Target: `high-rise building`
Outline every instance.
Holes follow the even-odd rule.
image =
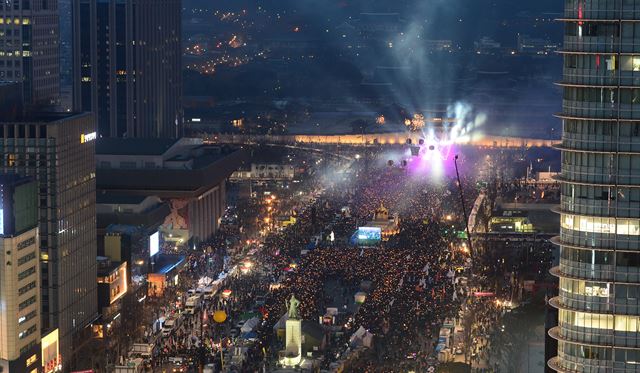
[[[0,367],[2,371],[11,373],[39,371],[40,365],[40,315],[39,256],[37,185],[31,178],[5,174],[0,176],[0,301],[2,307],[0,314]]]
[[[559,295],[549,301],[558,311],[558,326],[550,329],[549,334],[558,341],[557,356],[548,361],[548,366],[559,372],[640,372],[640,79],[640,0],[566,0],[563,19],[565,23],[564,47],[561,52],[564,57],[563,81],[563,109],[559,116],[563,121],[561,174],[560,236],[553,239],[560,247],[559,265],[551,270],[559,279]]]
[[[0,123],[0,152],[3,156],[0,162],[0,172],[32,177],[37,182],[39,221],[39,245],[41,306],[43,335],[50,331],[58,330],[60,355],[66,370],[73,361],[74,353],[87,335],[91,336],[90,324],[97,315],[96,271],[97,266],[95,194],[95,124],[91,113],[79,114],[50,114],[27,118],[21,121]]]
[[[59,21],[57,0],[24,0],[20,1],[0,1],[0,80],[23,82],[23,95],[25,103],[40,106],[48,106],[57,104],[59,99]]]
[[[176,138],[182,135],[181,11],[181,0],[73,0],[74,106],[77,111],[90,111],[96,114],[98,137],[161,138]]]

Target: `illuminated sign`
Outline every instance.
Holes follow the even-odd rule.
[[[110,304],[112,304],[126,294],[128,289],[127,280],[127,273],[126,266],[127,262],[125,261],[118,267],[117,271],[117,275],[114,281],[109,284],[110,290]]]
[[[380,241],[381,239],[381,228],[375,227],[359,227],[358,229],[357,236],[358,240],[375,241]]]
[[[59,352],[59,347],[58,343],[59,339],[59,332],[57,328],[41,339],[41,353],[43,372],[48,373],[54,372],[62,370],[62,358]]]
[[[92,133],[85,134],[81,134],[80,142],[83,143],[84,143],[96,140],[97,136],[97,133],[95,132],[90,132]]]
[[[149,248],[150,258],[159,252],[159,233],[158,231],[154,233],[149,237]]]

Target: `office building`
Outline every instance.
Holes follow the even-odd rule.
[[[23,95],[25,103],[36,106],[48,106],[57,104],[59,97],[59,21],[57,0],[31,0],[27,1],[0,1],[0,80],[23,82]]]
[[[40,302],[39,269],[37,183],[30,178],[13,174],[0,175],[0,301],[2,308],[0,315],[0,371],[12,373],[39,371],[40,365]]]
[[[562,113],[563,129],[562,143],[558,146],[562,152],[561,180],[560,236],[553,239],[560,247],[559,266],[552,269],[552,273],[559,277],[559,295],[549,301],[558,311],[558,326],[550,329],[549,334],[558,341],[557,356],[548,361],[549,366],[559,372],[638,372],[640,359],[640,102],[637,98],[640,93],[640,34],[635,34],[640,18],[640,0],[605,0],[599,1],[566,0],[563,20],[565,24],[564,46],[562,52],[564,59],[563,79],[560,83],[564,92]]]
[[[181,12],[181,0],[78,0],[73,2],[74,106],[77,111],[96,113],[98,137],[159,138],[179,138],[182,134]]]
[[[117,201],[114,196],[156,196],[168,205],[169,213],[161,224],[159,229],[166,240],[181,244],[202,242],[212,237],[218,228],[226,207],[226,180],[240,166],[247,156],[243,150],[204,144],[202,139],[183,138],[179,140],[155,139],[132,139],[102,138],[97,141],[96,151],[98,192],[100,197],[104,192],[110,194],[113,201]],[[132,210],[137,207],[129,206]],[[140,206],[140,213],[144,207]]]
[[[0,172],[17,174],[34,178],[38,185],[38,195],[40,247],[42,334],[58,329],[54,351],[59,351],[65,371],[74,363],[73,352],[81,347],[85,335],[91,335],[91,328],[87,328],[97,315],[96,288],[96,222],[95,199],[95,125],[91,113],[79,114],[49,114],[26,118],[22,121],[0,123],[0,153],[4,155],[1,162]]]
[[[23,113],[24,103],[21,96],[18,92],[21,92],[22,88],[22,84],[17,82],[0,81],[0,117],[3,121],[16,120],[22,117]]]

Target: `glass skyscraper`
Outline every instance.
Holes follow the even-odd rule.
[[[57,104],[59,100],[59,21],[57,0],[32,0],[12,1],[2,0],[0,4],[0,80],[22,82],[23,95],[25,103],[38,106],[48,106]]]
[[[98,137],[157,138],[178,138],[182,136],[182,97],[181,0],[78,0],[73,2],[74,108],[78,111],[95,113]]]
[[[559,278],[559,295],[549,302],[559,310],[558,325],[548,332],[558,342],[557,356],[548,361],[548,366],[560,372],[640,372],[640,21],[640,0],[566,0],[563,21],[565,25],[563,78],[559,85],[563,87],[563,107],[559,117],[563,120],[561,183],[562,196],[559,211],[561,218],[560,236],[553,239],[560,247],[560,264],[551,271]]]

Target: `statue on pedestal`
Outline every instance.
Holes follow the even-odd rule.
[[[294,297],[296,296],[292,294],[287,306],[288,310],[288,318],[292,320],[297,319],[299,319],[298,307],[300,303],[301,302]]]

